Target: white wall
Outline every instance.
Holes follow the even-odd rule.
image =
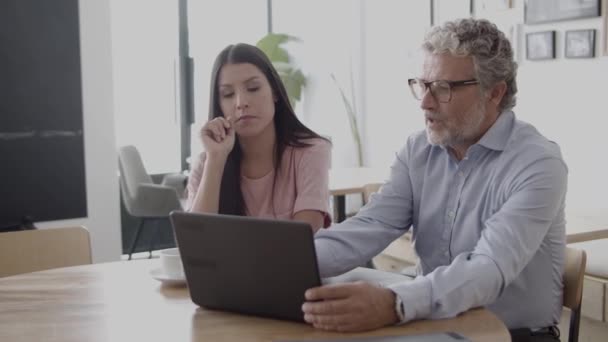
[[[606,197],[608,190],[608,161],[605,144],[608,110],[606,105],[608,65],[608,57],[601,57],[582,60],[564,59],[563,50],[558,43],[558,59],[550,61],[538,62],[523,61],[520,67],[518,80],[520,89],[516,111],[520,119],[533,123],[544,135],[558,143],[569,168],[569,185],[567,199],[567,205],[574,211],[584,211],[590,209],[608,208]],[[563,29],[557,40],[563,40]]]
[[[85,161],[88,218],[48,222],[36,224],[41,228],[77,225],[83,225],[89,229],[91,238],[93,262],[119,260],[121,252],[121,236],[119,216],[117,165],[117,158],[115,146],[113,110],[111,49],[109,0],[80,0],[80,26],[84,129]]]
[[[608,121],[607,96],[608,57],[601,56],[603,36],[602,18],[579,19],[535,25],[524,25],[523,0],[516,0],[512,10],[478,11],[476,16],[487,18],[494,22],[509,36],[513,37],[518,61],[520,65],[518,75],[518,103],[514,110],[519,119],[529,122],[536,126],[543,135],[559,144],[569,168],[569,185],[567,200],[568,211],[591,212],[608,207],[606,196],[608,192],[608,161],[603,142]],[[419,102],[413,100],[407,85],[407,78],[415,76],[420,67],[414,51],[420,45],[429,13],[411,2],[385,1],[380,2],[370,1],[366,2],[367,9],[366,38],[367,43],[365,132],[368,143],[366,147],[368,164],[372,166],[385,167],[393,160],[395,151],[405,142],[405,138],[414,131],[424,128]],[[529,61],[525,59],[525,33],[547,30],[557,30],[557,59],[542,61]],[[596,57],[589,59],[568,59],[564,57],[564,43],[565,31],[572,29],[596,29]]]
[[[361,75],[361,1],[341,0],[326,1],[322,0],[282,0],[273,2],[273,31],[280,33],[285,33],[299,38],[301,42],[288,44],[287,49],[307,78],[307,85],[303,92],[303,99],[295,108],[297,116],[309,127],[319,134],[331,137],[333,146],[332,151],[332,167],[345,167],[357,165],[356,151],[345,108],[338,89],[331,77],[333,73],[348,97],[351,93],[351,72],[356,83]],[[361,100],[360,84],[355,84],[355,97]]]
[[[529,122],[536,126],[543,135],[559,144],[569,169],[569,184],[567,196],[568,212],[593,212],[599,209],[608,208],[608,202],[605,198],[608,188],[608,163],[602,143],[608,121],[605,96],[607,96],[606,75],[608,75],[608,57],[602,55],[602,41],[605,34],[602,27],[602,18],[598,17],[530,25],[524,25],[524,0],[515,0],[513,10],[481,13],[481,16],[496,22],[503,31],[507,32],[514,26],[513,34],[516,42],[517,59],[519,63],[518,78],[518,103],[514,110],[519,119]],[[577,29],[596,29],[596,37],[595,58],[583,59],[569,59],[564,56],[565,31]],[[556,30],[556,60],[531,61],[526,59],[525,33],[547,31]]]
[[[365,149],[367,165],[382,168],[388,168],[394,160],[395,154],[405,143],[408,136],[424,127],[424,118],[418,102],[412,96],[407,83],[407,79],[419,76],[421,68],[420,47],[423,36],[430,24],[430,8],[428,2],[420,2],[393,0],[365,1],[366,27],[365,33],[366,49],[366,61],[365,65],[366,75],[365,93],[366,97],[365,118],[365,135],[367,143]]]

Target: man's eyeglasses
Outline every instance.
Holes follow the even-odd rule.
[[[419,100],[422,100],[427,90],[430,90],[432,96],[438,101],[442,103],[447,103],[451,100],[452,94],[452,88],[477,84],[480,82],[475,79],[456,81],[439,80],[427,82],[417,78],[412,79],[408,79],[408,83],[414,97]]]

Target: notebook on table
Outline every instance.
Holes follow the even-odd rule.
[[[470,340],[460,334],[453,332],[439,332],[434,333],[411,335],[387,336],[357,337],[325,339],[316,339],[312,340],[308,339],[290,340],[277,340],[273,342],[347,342],[403,342],[470,342]]]

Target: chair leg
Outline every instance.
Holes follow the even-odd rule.
[[[337,223],[344,221],[346,218],[345,195],[337,195],[339,196],[334,196],[334,205],[335,219]]]
[[[569,336],[568,341],[571,342],[578,342],[579,331],[580,325],[581,307],[579,306],[576,310],[572,310],[571,313],[569,331]]]
[[[152,252],[154,248],[155,243],[160,230],[159,227],[160,223],[159,221],[161,220],[156,219],[154,223],[154,230],[152,233],[150,241],[149,250],[149,259],[153,258],[152,257]]]
[[[134,251],[141,232],[143,228],[145,219],[143,218],[141,218],[136,231],[134,239],[132,241],[129,251],[129,256],[128,260],[130,260],[132,259],[132,255]]]

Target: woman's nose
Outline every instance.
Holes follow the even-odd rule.
[[[249,107],[247,96],[244,95],[246,94],[238,93],[236,95],[236,103],[237,109],[241,110],[246,108]]]

